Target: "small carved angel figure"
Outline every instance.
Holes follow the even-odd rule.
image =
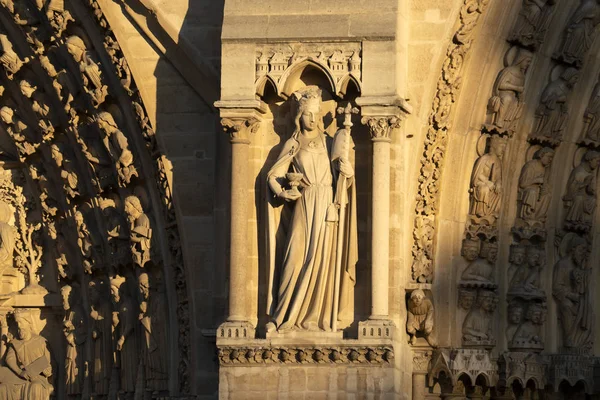
[[[94,268],[96,261],[96,257],[95,246],[93,241],[92,236],[84,220],[83,214],[79,211],[77,211],[74,218],[77,226],[78,240],[78,246],[80,249],[83,259],[84,269],[86,273],[91,274]]]
[[[550,182],[549,178],[550,166],[553,160],[554,154],[554,150],[549,147],[543,147],[535,152],[533,159],[529,161],[523,166],[519,179],[519,189],[517,202],[518,206],[517,216],[524,222],[531,226],[536,225],[542,225],[545,223],[551,198]]]
[[[150,220],[144,211],[140,201],[136,196],[130,195],[125,200],[125,211],[127,214],[130,227],[130,232],[131,248],[135,264],[141,268],[145,266],[146,262],[150,261],[151,255],[151,250],[152,230]]]
[[[12,44],[7,36],[3,34],[0,34],[0,49],[2,52],[0,56],[0,62],[4,67],[8,78],[12,79],[13,75],[19,71],[23,65],[23,61],[22,61],[14,50]]]
[[[64,31],[67,27],[68,23],[74,20],[72,16],[68,10],[65,10],[64,4],[64,0],[50,0],[47,5],[46,10],[46,15],[52,27],[55,31],[56,37],[60,37]]]
[[[21,92],[24,96],[30,100],[30,104],[32,109],[38,117],[38,125],[42,132],[45,138],[51,138],[55,130],[54,126],[58,126],[59,122],[54,113],[51,112],[51,108],[46,96],[43,92],[26,80],[21,80],[19,84]]]
[[[58,144],[51,144],[51,151],[52,157],[56,164],[60,172],[60,176],[63,182],[63,187],[70,198],[74,198],[80,195],[80,185],[76,167],[73,162],[65,157],[65,150],[60,148]]]
[[[133,154],[130,149],[127,138],[119,128],[112,115],[107,112],[100,112],[97,117],[97,121],[100,128],[105,134],[103,141],[106,148],[109,152],[114,162],[120,178],[124,183],[129,184],[133,176],[139,176],[135,167]]]
[[[98,64],[93,59],[91,53],[87,50],[83,41],[80,37],[74,35],[69,37],[66,41],[67,50],[79,65],[82,74],[84,86],[92,98],[95,107],[97,107],[104,102],[108,92],[108,87],[102,83],[102,72]]]
[[[0,117],[7,127],[7,131],[14,141],[15,144],[22,156],[30,155],[34,153],[39,145],[32,142],[32,133],[28,126],[19,118],[15,115],[15,111],[11,108],[7,106],[3,106],[0,110]]]
[[[63,322],[63,331],[67,343],[65,363],[65,371],[66,381],[65,385],[67,395],[81,395],[83,389],[84,373],[84,346],[87,336],[87,326],[81,304],[81,295],[77,282],[70,285],[66,285],[62,287],[61,292],[65,314]]]
[[[90,314],[92,325],[92,349],[93,353],[92,372],[93,392],[96,396],[100,396],[108,394],[110,380],[112,369],[113,354],[112,337],[112,313],[107,284],[105,279],[101,278],[97,278],[89,282],[89,296],[91,308]]]
[[[406,326],[410,339],[410,344],[415,345],[417,341],[417,333],[421,333],[428,343],[434,348],[437,344],[432,336],[434,320],[434,308],[431,300],[427,298],[422,290],[418,289],[413,291],[412,290],[408,304],[408,317]]]

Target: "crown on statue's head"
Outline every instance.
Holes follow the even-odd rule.
[[[320,104],[322,97],[322,90],[318,86],[312,85],[311,86],[307,86],[294,92],[293,94],[301,109],[306,107],[310,104],[317,102],[317,104]]]

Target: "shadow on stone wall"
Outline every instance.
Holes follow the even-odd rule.
[[[159,62],[154,73],[157,80],[156,131],[159,142],[173,167],[174,200],[178,210],[178,223],[183,244],[190,304],[192,363],[188,372],[192,390],[202,397],[216,398],[218,388],[218,368],[214,332],[226,313],[227,305],[227,280],[226,273],[229,223],[227,215],[229,171],[229,144],[226,135],[222,135],[218,125],[217,112],[212,105],[216,98],[201,98],[207,93],[199,93],[174,66],[170,60],[181,56],[182,51],[192,62],[202,62],[205,71],[212,73],[210,85],[219,88],[220,42],[224,0],[190,0],[179,34],[178,43],[170,48]],[[165,1],[165,12],[170,12]]]

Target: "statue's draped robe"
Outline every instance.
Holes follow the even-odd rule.
[[[503,69],[498,76],[494,85],[493,92],[493,96],[491,99],[491,104],[494,110],[498,111],[495,119],[495,123],[498,127],[510,129],[515,121],[520,117],[521,111],[521,105],[519,101],[519,94],[513,87],[524,87],[525,79],[525,75],[520,69],[520,65],[514,65]]]
[[[28,340],[24,340],[14,339],[9,342],[6,353],[5,361],[6,367],[0,367],[0,399],[7,400],[39,399],[43,400],[48,399],[53,390],[53,386],[48,379],[52,374],[51,359],[46,340],[42,337],[38,335],[34,335]],[[24,380],[19,376],[24,368],[32,375],[31,381]]]
[[[501,195],[496,187],[502,183],[502,164],[500,159],[494,154],[488,153],[481,156],[475,164],[471,180],[472,199],[471,201],[470,214],[480,217],[495,217],[499,211],[500,205]]]
[[[333,163],[341,154],[336,153],[347,132],[341,129],[332,142],[326,134],[321,134],[311,141],[317,141],[317,146],[307,144],[312,140],[301,138],[297,134],[286,142],[278,159],[269,172],[267,179],[276,179],[281,183],[285,182],[285,174],[290,171],[302,173],[302,197],[288,204],[278,202],[272,191],[268,189],[268,210],[269,287],[268,312],[276,326],[282,330],[291,328],[328,331],[332,329],[335,272],[337,251],[342,251],[338,320],[340,329],[348,326],[353,320],[353,291],[357,258],[356,203],[356,193],[353,179],[339,179]],[[342,249],[337,249],[337,209],[334,204],[334,188],[337,184],[336,197],[344,190],[348,193]]]
[[[135,312],[133,301],[127,297],[123,297],[122,301],[119,305],[119,335],[125,338],[119,355],[120,363],[120,391],[125,392],[134,392],[136,383],[138,362],[138,354],[139,350],[135,327],[137,322],[137,316]]]
[[[589,122],[585,134],[585,139],[596,141],[600,140],[600,85],[596,85],[594,91],[587,107],[585,117],[589,118]]]
[[[600,21],[600,7],[595,0],[585,0],[576,11],[569,22],[565,39],[561,46],[560,51],[568,62],[575,61],[582,61],[582,58],[591,47],[595,37],[595,27]]]
[[[142,345],[143,359],[146,383],[146,388],[159,391],[168,389],[167,350],[168,349],[166,331],[167,318],[165,310],[166,304],[164,293],[155,290],[151,290],[147,301],[146,310],[141,316],[142,336]]]
[[[146,262],[150,261],[150,255],[152,232],[150,220],[146,214],[141,214],[133,223],[130,229],[134,245],[132,249],[133,257],[135,263],[142,268],[145,266]]]
[[[535,159],[525,164],[521,173],[519,180],[519,190],[518,201],[521,205],[518,217],[524,220],[536,220],[544,223],[550,202],[550,198],[549,194],[542,194],[541,190],[546,178],[546,169],[540,160]]]
[[[567,202],[568,208],[565,220],[571,223],[580,224],[591,224],[591,220],[593,215],[596,204],[595,191],[596,182],[595,171],[587,171],[586,164],[583,160],[580,165],[573,170],[568,180],[566,193],[563,199]]]
[[[589,270],[585,270],[578,267],[573,261],[570,255],[561,259],[555,266],[553,276],[553,282],[552,286],[553,296],[556,301],[559,319],[562,326],[563,335],[562,342],[564,347],[576,348],[590,350],[593,344],[593,329],[594,317],[590,297],[589,283],[590,275]],[[577,273],[582,275],[578,283],[575,282]]]
[[[83,317],[83,310],[76,308],[67,312],[66,318],[72,325],[67,334],[67,338],[69,342],[66,349],[65,367],[66,379],[66,392],[70,395],[76,395],[82,393],[84,377],[85,373],[83,360],[84,356],[84,345],[87,335],[86,323]]]
[[[536,111],[536,126],[534,132],[534,136],[551,138],[557,140],[561,138],[563,130],[566,128],[566,124],[568,117],[568,113],[565,106],[570,90],[565,81],[561,77],[555,81],[549,84],[543,92],[541,98],[540,103]]]
[[[96,310],[98,314],[96,318],[92,317],[93,328],[97,336],[93,341],[93,352],[94,356],[93,365],[93,392],[99,395],[108,393],[111,374],[113,356],[112,349],[112,337],[111,333],[112,329],[111,323],[112,317],[112,312],[109,302],[98,305]]]
[[[488,314],[477,305],[475,305],[476,308],[470,311],[463,323],[463,338],[470,341],[479,339],[484,340],[490,339],[491,335],[491,320]]]

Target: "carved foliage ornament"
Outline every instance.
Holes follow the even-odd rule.
[[[303,347],[299,346],[294,348],[286,347],[220,347],[218,355],[220,364],[230,366],[238,364],[329,364],[370,364],[393,365],[394,353],[391,347],[366,346],[362,347]]]
[[[401,117],[385,116],[387,117],[363,117],[361,122],[369,127],[370,134],[373,141],[391,141],[391,134],[393,129],[398,129],[401,124]]]
[[[260,125],[260,121],[256,118],[252,117],[246,118],[240,117],[238,118],[222,118],[221,122],[224,132],[230,135],[230,139],[232,143],[250,143],[250,134],[255,134]]]
[[[433,278],[433,243],[436,226],[436,215],[438,211],[439,189],[442,168],[448,140],[448,133],[453,106],[460,89],[460,81],[465,59],[476,37],[475,28],[482,14],[489,4],[489,0],[465,0],[460,11],[460,24],[446,53],[446,59],[437,86],[437,90],[429,120],[429,127],[426,135],[424,152],[422,157],[417,199],[415,226],[413,232],[414,243],[412,250],[413,259],[412,270],[412,279],[419,282],[431,282]]]

